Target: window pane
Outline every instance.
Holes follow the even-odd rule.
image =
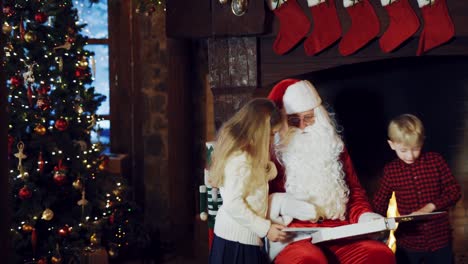
[[[94,86],[97,92],[101,94],[106,96],[105,100],[99,108],[97,112],[98,115],[110,115],[109,100],[109,92],[110,88],[109,83],[109,54],[108,45],[88,45],[84,48],[95,53],[95,56],[94,54],[96,72],[94,76],[93,75],[94,81],[90,86]]]
[[[108,11],[107,0],[101,0],[97,3],[91,4],[87,1],[80,0],[82,1],[74,1],[74,5],[77,9],[79,18],[78,23],[83,24],[87,24],[87,26],[83,29],[82,33],[90,38],[104,39],[108,38]]]
[[[91,142],[96,143],[101,142],[104,146],[104,151],[105,153],[109,153],[110,141],[110,121],[108,120],[100,120],[102,121],[98,121],[96,126],[95,128],[99,131],[92,131],[91,134]]]

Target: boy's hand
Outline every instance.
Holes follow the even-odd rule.
[[[423,207],[418,210],[411,213],[412,214],[420,214],[429,213],[433,212],[436,208],[436,207],[433,203],[429,203],[427,204]]]
[[[285,226],[278,224],[276,224],[272,223],[269,229],[267,234],[267,238],[271,241],[275,242],[282,241],[289,239],[289,235],[286,232],[282,231],[281,230],[286,227]]]

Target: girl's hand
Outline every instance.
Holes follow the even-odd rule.
[[[289,235],[286,232],[282,231],[281,230],[286,227],[285,226],[278,224],[276,224],[272,223],[269,229],[267,234],[267,238],[271,241],[275,242],[282,241],[289,239]]]
[[[433,212],[436,208],[436,207],[433,203],[429,203],[427,204],[423,207],[416,211],[411,213],[412,214],[418,214],[429,213]]]

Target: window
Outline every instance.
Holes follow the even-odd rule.
[[[91,64],[94,81],[90,86],[94,86],[97,92],[106,96],[106,99],[97,111],[98,117],[98,126],[101,132],[92,134],[92,141],[102,143],[109,147],[110,141],[110,87],[109,78],[110,74],[109,59],[109,42],[108,9],[108,0],[101,0],[97,3],[90,4],[88,1],[82,1],[76,0],[73,5],[78,9],[79,24],[88,24],[81,33],[89,38],[86,49],[91,51],[95,54]],[[109,152],[107,147],[105,152]]]

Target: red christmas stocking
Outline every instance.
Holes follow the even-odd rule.
[[[395,2],[389,3],[389,0],[380,0],[385,9],[387,10],[390,20],[388,28],[379,40],[379,43],[382,50],[387,53],[391,52],[399,46],[410,37],[417,31],[420,25],[418,18],[415,13],[411,6],[408,2],[408,0],[396,0]]]
[[[352,1],[354,0],[344,0],[344,5],[351,19],[351,26],[347,33],[344,35],[339,44],[339,51],[344,57],[352,54],[361,48],[378,35],[380,28],[380,24],[378,19],[372,6],[368,0]]]
[[[417,55],[421,55],[429,50],[438,46],[450,40],[455,34],[454,26],[453,24],[447,8],[446,0],[433,0],[429,1],[425,0],[417,0],[422,13],[424,22],[424,27],[421,33],[418,46]]]
[[[311,11],[313,19],[314,25],[312,33],[305,41],[304,44],[305,51],[308,56],[314,55],[320,52],[331,45],[338,40],[341,36],[342,30],[340,22],[336,11],[335,0],[308,0],[308,5]]]
[[[277,36],[273,45],[273,49],[276,54],[281,55],[287,52],[292,48],[300,41],[305,37],[309,30],[310,26],[310,22],[299,5],[297,4],[296,0],[289,0],[278,7],[274,9],[271,7],[275,15],[278,17],[280,25],[279,32]]]

